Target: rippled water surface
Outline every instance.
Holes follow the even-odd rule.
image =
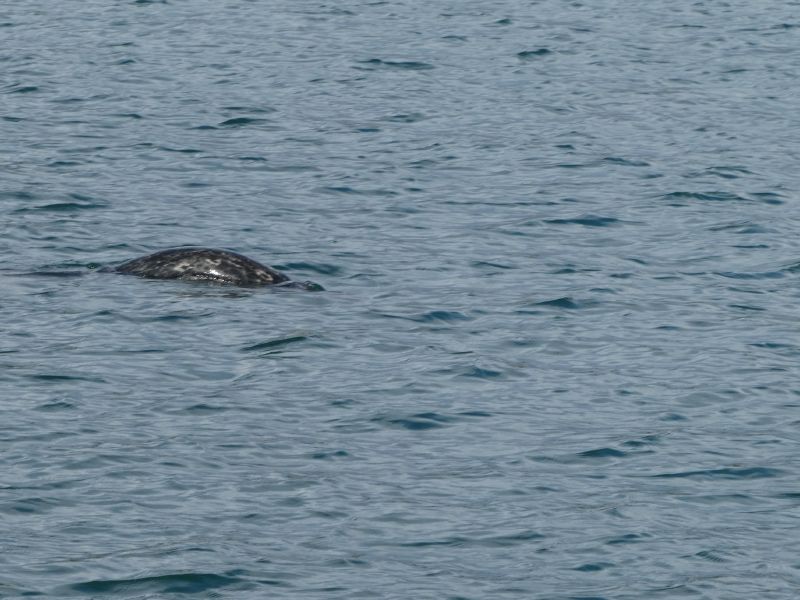
[[[800,581],[800,242],[798,122],[800,111],[800,2],[478,1],[63,1],[16,0],[0,6],[0,309],[0,598],[518,599],[795,599]],[[230,248],[325,287],[324,292],[238,288],[102,274],[100,267],[180,244]]]

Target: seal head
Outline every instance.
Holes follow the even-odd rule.
[[[240,254],[226,250],[203,248],[177,248],[161,251],[125,262],[119,265],[104,270],[147,278],[160,279],[177,279],[193,281],[206,281],[248,287],[293,283],[287,276],[274,269]]]

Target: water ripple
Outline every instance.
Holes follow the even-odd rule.
[[[664,478],[686,478],[709,479],[755,479],[781,477],[785,475],[785,471],[779,469],[764,467],[752,467],[748,468],[728,468],[688,471],[653,475],[651,477]]]
[[[246,581],[236,576],[220,575],[212,573],[189,573],[111,580],[95,580],[73,584],[66,588],[66,592],[75,592],[85,594],[116,594],[120,593],[155,594],[195,594],[228,587],[235,586],[239,589],[245,589],[240,585]]]
[[[797,320],[800,264],[796,115],[797,7],[790,3],[631,2],[288,2],[132,0],[117,2],[3,2],[0,227],[3,333],[0,337],[0,511],[3,524],[0,596],[60,598],[446,598],[458,600],[693,598],[795,600],[800,582],[795,531],[800,494],[796,441],[800,412]],[[329,292],[306,294],[113,277],[100,271],[118,259],[183,244],[234,248],[324,283]]]

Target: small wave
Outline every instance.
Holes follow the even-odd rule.
[[[540,49],[523,51],[517,53],[517,57],[524,61],[532,60],[546,56],[552,54],[551,50],[547,48],[538,48]]]
[[[472,318],[465,314],[458,311],[435,310],[433,311],[427,312],[411,318],[411,320],[419,322],[427,323],[441,321],[449,322],[458,321],[472,320]]]
[[[344,450],[336,450],[334,451],[321,451],[311,454],[311,458],[318,460],[330,460],[340,458],[346,458],[350,456],[348,452]]]
[[[594,215],[587,215],[568,219],[553,219],[543,221],[549,224],[563,225],[568,224],[576,224],[591,227],[606,227],[620,223],[618,219],[611,217],[606,217]]]
[[[107,203],[94,197],[80,193],[75,192],[67,194],[63,202],[55,202],[38,206],[20,208],[17,212],[32,211],[39,211],[70,212],[80,210],[100,208],[107,208]],[[19,199],[35,199],[32,197],[20,196]]]
[[[752,198],[748,198],[731,192],[716,190],[718,191],[696,192],[677,191],[662,195],[661,199],[666,200],[671,202],[670,206],[674,206],[679,207],[687,205],[680,201],[687,201],[694,200],[704,202],[757,202],[774,205],[783,204],[783,201],[777,193],[769,192],[755,193],[751,194]]]
[[[628,453],[612,448],[608,448],[606,447],[582,452],[578,453],[578,456],[588,458],[619,458],[628,456]]]
[[[167,322],[190,321],[205,318],[213,315],[213,312],[203,312],[205,313],[187,314],[176,313],[156,316],[149,320],[153,322]]]
[[[291,336],[289,337],[272,339],[242,348],[241,350],[245,352],[268,350],[285,347],[285,346],[308,340],[308,336]]]
[[[726,223],[709,227],[708,226],[708,231],[729,231],[736,234],[753,234],[770,233],[771,230],[761,225],[747,221],[740,221],[742,222]]]
[[[20,94],[24,94],[36,92],[40,89],[38,86],[28,86],[17,84],[6,86],[6,93]]]
[[[402,123],[412,123],[421,121],[426,119],[427,117],[420,113],[411,113],[407,114],[403,113],[404,114],[397,114],[385,117],[380,120],[385,122]]]
[[[485,261],[477,260],[479,261],[473,261],[470,266],[477,267],[487,267],[505,269],[511,269],[516,268],[512,265],[502,264],[497,262]]]
[[[584,572],[596,572],[604,570],[610,567],[616,566],[613,564],[615,563],[600,562],[596,563],[587,563],[580,566],[574,568],[574,570]]]
[[[767,310],[766,308],[757,306],[741,304],[728,304],[728,307],[734,309],[752,311],[763,311]]]
[[[406,70],[430,70],[435,68],[434,66],[428,63],[416,61],[391,61],[374,58],[357,62],[361,65],[367,65],[367,67],[355,67],[362,69],[367,69],[371,70],[375,68],[401,69]]]
[[[42,412],[52,412],[66,410],[73,410],[77,408],[76,404],[63,400],[54,400],[56,401],[48,402],[37,406],[33,409]]]
[[[493,413],[477,410],[471,411],[464,411],[457,414],[468,417],[477,417],[481,418],[492,417]]]
[[[464,546],[469,539],[459,536],[455,536],[439,540],[426,540],[411,542],[400,543],[399,546],[403,547],[420,548],[425,547],[448,546]]]
[[[105,383],[104,379],[96,377],[77,376],[58,374],[33,374],[26,376],[30,379],[41,381],[56,383],[70,381],[82,381],[98,383]]]
[[[496,379],[502,377],[503,373],[499,371],[477,367],[473,366],[465,372],[461,374],[464,377],[483,379]]]
[[[798,349],[798,345],[788,343],[768,342],[749,343],[750,346],[772,350],[786,350],[797,351]]]
[[[236,106],[224,106],[223,110],[241,113],[243,112],[247,113],[260,114],[268,114],[277,112],[277,108],[267,107],[258,107]]]
[[[711,479],[757,479],[778,477],[783,475],[784,471],[777,469],[765,467],[753,467],[749,468],[728,468],[688,471],[653,475],[650,477],[659,478],[688,478]]]
[[[472,320],[472,318],[458,311],[435,310],[415,315],[405,315],[386,313],[377,313],[380,317],[405,320],[422,323],[450,322]]]
[[[533,541],[544,539],[544,535],[532,530],[526,530],[516,533],[482,538],[476,541],[480,545],[485,546],[504,547],[513,546]]]
[[[720,563],[729,562],[729,559],[722,556],[719,552],[715,551],[708,550],[704,550],[696,553],[693,555],[706,560],[716,563]]]
[[[363,196],[395,196],[399,195],[396,191],[384,189],[357,189],[347,186],[325,186],[327,187],[317,188],[315,191],[334,194],[347,194]]]
[[[58,160],[47,163],[47,166],[52,168],[67,167],[73,167],[78,166],[85,163],[79,161],[61,160]]]
[[[543,301],[534,303],[533,306],[537,306],[551,308],[558,308],[570,310],[585,308],[586,304],[575,300],[570,297],[563,297],[555,299]]]
[[[441,428],[454,421],[454,418],[434,412],[427,412],[423,413],[419,413],[404,417],[390,417],[382,416],[371,419],[371,422],[377,423],[396,428],[398,427],[414,431],[427,430]]]
[[[607,157],[603,159],[604,162],[616,165],[624,166],[643,167],[650,166],[649,162],[637,160],[632,160],[619,157]]]
[[[87,594],[129,593],[168,594],[193,594],[221,588],[244,582],[241,578],[210,573],[186,573],[128,579],[106,580],[96,580],[68,585],[70,591]]]
[[[190,148],[174,148],[166,146],[161,145],[156,147],[156,149],[168,152],[178,153],[185,154],[196,154],[204,152],[198,149]]]
[[[544,535],[534,531],[528,530],[520,532],[496,536],[471,538],[460,536],[452,536],[441,539],[424,540],[400,543],[399,546],[408,547],[462,546],[497,547],[509,547],[527,543],[544,539]]]
[[[16,213],[39,212],[50,212],[65,213],[104,208],[108,207],[104,204],[87,202],[88,203],[68,202],[59,202],[55,203],[31,207],[26,207],[20,208],[14,211]]]
[[[723,277],[735,279],[755,280],[766,279],[778,279],[785,276],[783,272],[779,271],[768,271],[764,272],[756,272],[752,273],[736,272],[715,272],[716,275]]]
[[[206,403],[198,403],[184,408],[179,411],[184,414],[194,415],[213,414],[229,410],[229,408],[224,406],[214,405]]]
[[[218,124],[219,127],[239,127],[256,124],[267,122],[266,119],[243,117],[238,117],[229,119]]]
[[[723,179],[737,179],[744,175],[753,175],[752,171],[740,166],[712,166],[702,171],[690,174],[688,177],[693,178],[699,178],[705,176],[717,177]]]
[[[652,536],[645,534],[624,534],[617,537],[610,539],[605,543],[608,545],[618,545],[640,543],[650,538]]]
[[[779,205],[784,203],[784,200],[781,199],[781,195],[777,193],[773,192],[757,192],[751,194],[755,199],[766,204],[775,205]]]
[[[15,191],[0,191],[0,199],[7,199],[24,200],[28,201],[30,200],[34,200],[38,197],[29,192],[21,190]]]
[[[2,507],[3,512],[34,514],[41,514],[63,505],[63,501],[59,500],[54,500],[37,497],[19,499]]]
[[[289,270],[312,271],[319,274],[328,275],[338,275],[343,271],[341,266],[324,263],[296,262],[294,263],[286,263],[279,265],[274,265],[278,268],[284,268]]]

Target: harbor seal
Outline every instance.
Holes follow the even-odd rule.
[[[293,282],[283,273],[238,253],[219,249],[190,247],[165,250],[127,261],[113,267],[106,267],[101,271],[135,275],[143,278],[160,279],[176,279],[192,281],[204,281],[246,287],[274,285],[284,287],[298,287],[304,289],[322,289],[318,284]]]

